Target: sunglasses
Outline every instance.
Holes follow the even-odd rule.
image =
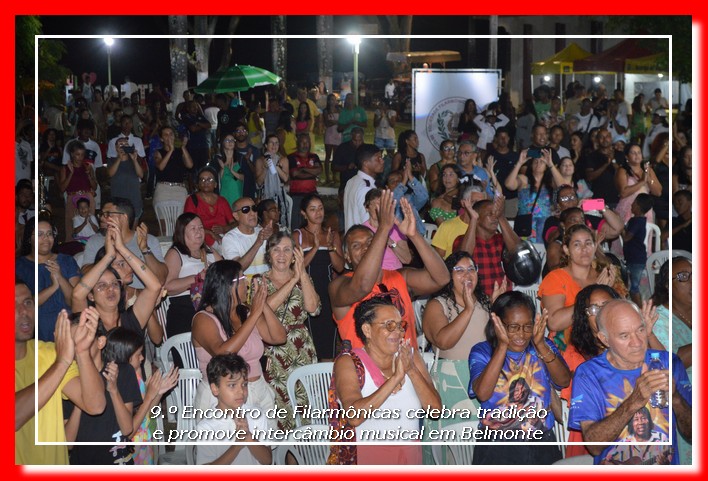
[[[403,321],[397,322],[393,320],[389,320],[382,323],[376,323],[381,325],[389,332],[393,332],[398,329],[401,332],[405,332],[408,324],[407,321]]]
[[[247,214],[253,210],[255,213],[256,208],[255,204],[252,205],[244,206],[240,208],[236,209],[236,211],[239,211],[244,214]]]
[[[603,306],[604,305],[590,304],[585,310],[587,315],[590,316],[597,316],[599,312]]]
[[[214,183],[216,180],[214,178],[210,177],[208,178],[199,178],[199,182],[202,183]]]
[[[447,146],[449,147],[444,147],[442,150],[446,152],[453,151],[455,151],[455,147],[453,146]]]
[[[683,271],[678,273],[677,274],[674,278],[673,276],[672,279],[677,280],[682,283],[690,281],[692,277],[692,272],[690,271]]]

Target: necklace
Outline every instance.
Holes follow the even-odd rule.
[[[508,361],[509,367],[512,373],[517,373],[521,370],[522,366],[523,365],[516,361],[507,353],[506,358]],[[520,359],[523,359],[524,353],[522,353],[522,358]]]
[[[687,319],[681,312],[680,312],[674,307],[673,313],[674,313],[690,328],[692,328],[692,320],[690,314]]]

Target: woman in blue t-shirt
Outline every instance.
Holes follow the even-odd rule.
[[[509,291],[500,295],[492,306],[491,322],[487,324],[486,333],[487,341],[475,345],[469,355],[470,377],[469,396],[479,399],[481,408],[478,412],[481,430],[485,431],[483,436],[474,436],[477,441],[494,441],[503,443],[475,446],[473,464],[551,464],[562,457],[557,446],[538,444],[532,441],[556,442],[553,430],[555,418],[550,408],[552,390],[567,386],[570,380],[570,372],[556,346],[544,336],[548,315],[546,310],[541,314],[536,315],[534,302],[526,295],[517,291]],[[507,445],[502,442],[523,442],[519,445]]]

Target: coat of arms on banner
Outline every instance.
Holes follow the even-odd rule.
[[[443,99],[433,106],[428,115],[426,121],[426,133],[430,142],[435,148],[439,147],[440,143],[444,140],[450,139],[456,141],[460,134],[457,130],[460,115],[463,110],[466,98],[462,97],[448,97]]]

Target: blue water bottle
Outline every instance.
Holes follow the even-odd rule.
[[[668,396],[666,391],[662,390],[657,390],[651,394],[650,401],[651,406],[655,408],[668,408]],[[658,352],[651,353],[651,358],[647,368],[650,370],[663,370],[664,368],[663,364],[660,358],[660,353]]]

